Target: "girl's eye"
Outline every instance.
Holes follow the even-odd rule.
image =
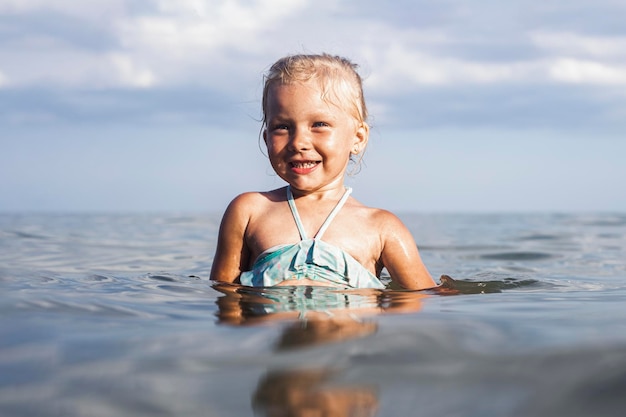
[[[288,130],[289,128],[289,126],[285,124],[277,124],[272,126],[272,130]]]
[[[319,121],[320,122],[315,122],[313,125],[313,127],[327,127],[329,126],[328,123]]]

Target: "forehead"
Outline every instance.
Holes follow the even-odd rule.
[[[350,107],[351,97],[347,97],[345,93],[341,94],[336,88],[333,88],[332,82],[323,82],[314,78],[313,80],[289,82],[285,83],[274,83],[268,87],[267,96],[267,106],[266,111],[270,111],[277,106],[281,108],[283,104],[288,104],[291,106],[298,106],[315,105],[318,110],[322,111],[326,110],[331,111],[341,110],[350,113]]]
[[[322,99],[324,95],[324,89],[319,83],[312,81],[280,83],[275,83],[268,87],[268,97],[270,101],[279,99],[290,98],[301,98],[305,97],[310,98],[317,98]]]

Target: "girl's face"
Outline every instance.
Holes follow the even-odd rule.
[[[271,86],[269,91],[266,112],[267,127],[263,134],[271,164],[276,173],[295,189],[305,192],[321,191],[343,186],[344,175],[351,155],[361,152],[367,143],[369,133],[367,124],[358,122],[347,110],[322,99],[322,90],[315,81]]]

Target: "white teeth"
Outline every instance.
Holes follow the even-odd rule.
[[[306,161],[308,162],[293,162],[292,165],[296,168],[310,168],[316,165],[316,162],[312,162]]]

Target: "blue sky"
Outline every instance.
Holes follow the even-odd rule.
[[[322,51],[348,56],[360,65],[373,128],[363,169],[346,183],[355,187],[355,196],[367,204],[400,211],[626,211],[626,137],[626,4],[620,0],[490,1],[408,1],[252,0],[244,1],[170,0],[0,0],[0,211],[221,211],[236,193],[281,186],[258,146],[262,73],[283,54]]]

